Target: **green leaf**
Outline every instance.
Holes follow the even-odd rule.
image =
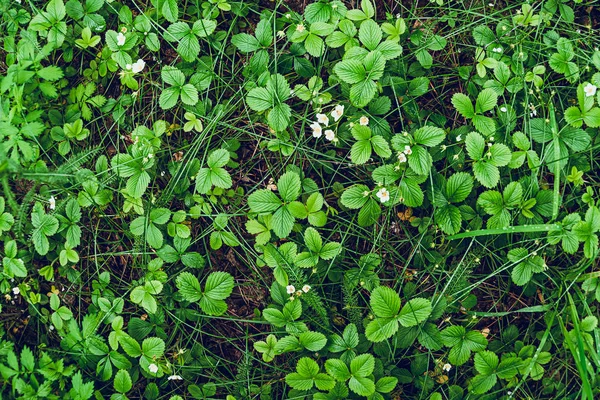
[[[370,197],[370,190],[367,186],[358,184],[360,185],[354,185],[349,188],[345,190],[341,197],[341,203],[346,207],[352,209],[357,209],[363,207],[367,201]]]
[[[233,289],[234,285],[234,278],[230,274],[225,272],[218,271],[212,273],[209,275],[205,284],[205,290],[204,295],[209,298],[215,300],[222,300],[227,298],[231,293]]]
[[[399,327],[398,322],[396,318],[376,318],[368,324],[365,330],[365,334],[368,340],[375,342],[380,342],[391,337],[397,332]]]
[[[293,216],[290,212],[287,206],[282,206],[273,214],[272,221],[273,230],[277,236],[281,238],[285,238],[289,236],[293,227],[295,220]]]
[[[298,174],[294,172],[287,172],[280,177],[277,184],[279,192],[282,198],[286,202],[290,202],[296,200],[300,196],[301,190],[301,182],[300,178]]]
[[[157,337],[152,337],[144,339],[142,343],[141,350],[143,355],[151,359],[155,358],[159,358],[163,356],[165,348],[165,344],[163,340]]]
[[[360,61],[353,59],[348,59],[337,63],[334,68],[334,71],[339,78],[345,82],[351,84],[355,84],[364,81],[366,78],[366,73],[365,69],[363,65]]]
[[[353,105],[357,107],[361,108],[367,105],[373,98],[377,92],[377,84],[372,80],[368,79],[352,86],[350,93],[350,99]]]
[[[285,104],[276,104],[273,108],[268,114],[267,118],[270,127],[277,132],[281,132],[287,128],[289,124],[291,116],[291,109],[289,105]]]
[[[351,150],[350,157],[353,163],[358,164],[363,164],[367,162],[371,157],[372,151],[371,140],[359,140],[352,145]]]
[[[263,213],[268,212],[272,212],[278,209],[282,204],[282,202],[276,194],[271,191],[267,189],[260,189],[251,194],[248,198],[248,204],[253,212]]]
[[[385,159],[389,158],[392,154],[391,150],[387,141],[384,137],[378,135],[374,135],[370,140],[374,150],[376,154]]]
[[[432,158],[428,151],[424,147],[416,145],[412,147],[412,153],[408,157],[408,163],[410,167],[416,174],[421,175],[429,175],[429,173],[433,163]]]
[[[241,52],[246,53],[253,52],[259,49],[261,45],[258,39],[251,35],[245,33],[241,33],[233,36],[231,40],[232,44],[234,44]]]
[[[420,144],[424,146],[431,147],[436,146],[444,140],[445,136],[445,131],[441,128],[430,126],[425,126],[418,129],[414,132],[413,136],[417,144]]]
[[[265,88],[259,88],[261,87],[250,90],[248,94],[246,99],[250,108],[255,111],[261,112],[273,107],[274,100],[272,94]]]
[[[457,233],[460,229],[462,221],[462,217],[459,208],[453,205],[446,205],[437,208],[434,213],[435,220],[438,225],[444,233],[451,235]]]
[[[492,164],[488,162],[482,160],[477,162],[473,165],[473,169],[476,179],[484,186],[488,188],[495,187],[498,183],[500,178],[500,174],[498,168]]]
[[[362,22],[359,29],[359,39],[366,48],[370,50],[374,50],[379,44],[382,38],[382,32],[380,27],[374,20],[369,19]]]
[[[318,332],[308,331],[310,332],[304,332],[299,335],[299,342],[306,350],[315,352],[321,350],[325,346],[327,342],[327,338],[322,333]]]
[[[180,92],[181,99],[184,104],[191,105],[196,105],[198,102],[198,92],[196,88],[196,87],[189,83],[182,86]]]
[[[465,141],[467,152],[470,158],[477,161],[481,159],[485,150],[485,139],[479,133],[475,132],[471,132],[466,137]]]
[[[202,297],[202,293],[198,279],[189,272],[181,272],[176,279],[176,285],[179,290],[179,293],[183,296],[186,301],[190,302],[194,302],[198,301]]]
[[[357,377],[366,377],[372,374],[375,366],[375,360],[372,354],[363,354],[356,357],[351,361],[350,365],[350,369],[352,376]]]
[[[375,383],[371,379],[364,377],[353,377],[348,381],[348,386],[353,392],[358,394],[362,396],[368,396],[372,395],[375,391]]]
[[[459,113],[464,117],[470,119],[474,117],[475,113],[472,102],[469,97],[461,93],[455,93],[452,98],[451,102]]]
[[[498,97],[495,91],[491,89],[483,89],[479,94],[477,98],[475,108],[477,113],[483,113],[487,111],[492,110],[497,104]]]
[[[179,99],[180,89],[176,87],[170,87],[163,90],[159,98],[159,104],[162,109],[169,109],[173,107],[177,104],[177,100]]]
[[[400,298],[397,292],[390,288],[385,286],[379,286],[373,290],[371,294],[370,303],[372,309],[376,316],[380,317],[389,318],[395,317],[399,312],[401,303]]]
[[[348,380],[351,376],[350,372],[346,364],[342,360],[336,359],[329,359],[325,362],[325,366],[327,373],[340,382],[344,382]]]
[[[473,188],[473,179],[471,175],[467,173],[463,172],[459,172],[452,175],[448,180],[446,184],[446,197],[449,202],[454,203],[462,202],[468,197],[471,192]]]
[[[164,2],[161,10],[163,15],[167,21],[174,23],[178,21],[178,12],[179,12],[177,4],[177,0],[164,0]]]
[[[398,319],[401,325],[407,327],[415,326],[420,323],[426,320],[430,316],[432,309],[431,301],[427,299],[421,298],[416,298],[411,300],[406,304],[402,308],[398,317]]]
[[[119,370],[116,374],[114,380],[114,387],[117,392],[123,394],[128,392],[132,387],[132,381],[128,371],[124,370]]]

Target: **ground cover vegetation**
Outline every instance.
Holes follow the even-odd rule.
[[[504,1],[393,1],[71,0],[0,0],[0,254],[1,260],[0,399],[373,399],[596,399],[600,397],[600,302],[598,174],[600,111],[600,9],[594,0]]]

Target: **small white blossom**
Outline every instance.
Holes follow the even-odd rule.
[[[412,150],[410,146],[409,145],[405,145],[404,152],[406,155],[410,155],[412,154]]]
[[[448,372],[452,369],[452,365],[448,363],[444,364],[442,368],[444,371]]]
[[[311,287],[310,285],[305,285],[302,287],[302,291],[305,293],[308,293],[310,291]]]
[[[459,134],[456,138],[456,142],[460,142],[462,139],[461,135]]]
[[[141,59],[138,59],[135,63],[131,65],[131,68],[132,72],[137,73],[141,72],[144,68],[145,66],[145,61]]]
[[[504,113],[508,112],[507,111],[507,108],[503,106],[503,107],[500,108],[500,111]]]
[[[14,287],[12,290],[12,291],[14,295],[18,295],[20,294],[20,290],[19,287]]]
[[[296,27],[296,31],[300,32],[304,32],[305,30],[305,26],[302,24],[298,24]]]
[[[312,136],[316,138],[318,138],[322,136],[322,128],[319,124],[318,122],[313,122],[310,126],[310,127],[312,130]]]
[[[385,188],[381,188],[376,194],[376,196],[380,199],[381,203],[384,203],[390,200],[390,195],[389,191]]]
[[[333,130],[326,130],[325,133],[325,138],[329,141],[334,141],[335,139],[335,134]]]
[[[290,294],[294,294],[296,291],[295,287],[292,285],[288,285],[286,288],[287,293]]]
[[[183,378],[179,375],[172,375],[167,378],[169,380],[183,380]]]
[[[398,155],[398,159],[400,163],[405,163],[407,160],[407,158],[405,154],[401,152]]]
[[[492,136],[489,138],[490,142],[493,142],[495,140],[494,136]]]
[[[331,116],[332,116],[335,122],[336,122],[342,117],[344,110],[344,106],[342,105],[336,105],[336,106],[332,112],[331,111]]]
[[[590,83],[588,83],[583,89],[587,98],[588,97],[594,96],[597,90],[597,87],[594,85]]]
[[[316,114],[316,115],[318,123],[325,125],[329,125],[329,119],[325,114],[321,114],[320,113]]]
[[[56,206],[56,200],[54,196],[51,196],[49,199],[49,208],[52,210],[54,210]]]
[[[159,369],[157,365],[152,363],[148,366],[148,370],[152,373],[157,373]]]
[[[360,125],[365,126],[367,126],[369,123],[369,118],[365,116],[362,116],[359,121]]]
[[[502,53],[503,49],[500,47],[495,47],[497,48],[493,48],[492,51],[496,53]]]
[[[117,45],[119,46],[123,46],[125,44],[126,40],[126,39],[125,35],[121,32],[120,31],[117,35]]]

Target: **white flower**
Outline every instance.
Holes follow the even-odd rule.
[[[405,154],[401,152],[398,155],[398,159],[400,163],[405,163],[407,160],[407,158]]]
[[[322,136],[322,128],[319,124],[318,122],[313,122],[310,126],[310,127],[312,130],[312,136],[316,138],[318,138]]]
[[[305,26],[302,24],[298,24],[296,27],[296,31],[301,32],[303,32],[305,30]]]
[[[125,35],[121,32],[120,31],[117,35],[117,42],[118,46],[123,46],[125,44],[126,40],[126,39]]]
[[[406,155],[410,155],[412,154],[412,150],[410,146],[409,145],[405,145],[404,152]]]
[[[489,138],[490,142],[493,142],[495,140],[494,136],[492,136]]]
[[[381,203],[384,203],[390,200],[390,195],[389,191],[385,188],[381,188],[376,194],[376,196],[380,199]]]
[[[333,130],[326,130],[325,133],[325,138],[329,141],[334,141],[335,139],[335,134]]]
[[[285,14],[285,17],[288,19],[292,18],[291,17],[291,15],[292,14],[289,13]]]
[[[172,375],[167,378],[169,380],[183,380],[183,378],[179,375]]]
[[[308,293],[311,288],[312,287],[308,285],[304,285],[302,288],[302,290],[304,293]]]
[[[320,124],[327,125],[329,125],[329,118],[324,114],[320,114],[319,112],[317,115],[316,113],[317,120]]]
[[[448,363],[444,364],[442,368],[444,371],[448,372],[452,369],[452,365]]]
[[[20,290],[19,287],[14,287],[12,290],[12,291],[14,295],[18,295],[20,294]]]
[[[152,373],[157,373],[159,368],[158,367],[157,365],[152,363],[148,366],[148,370]]]
[[[131,64],[126,64],[126,68],[127,70],[131,70],[132,66]]]
[[[508,112],[507,111],[507,108],[503,106],[503,107],[500,108],[500,111],[504,113]]]
[[[498,48],[493,48],[492,51],[496,53],[502,53],[502,48],[500,47],[496,47]]]
[[[336,106],[332,112],[331,111],[331,116],[332,116],[335,122],[336,122],[342,117],[344,110],[344,106],[342,105],[336,105]]]
[[[139,59],[131,66],[132,72],[137,73],[141,72],[144,69],[145,65],[145,61],[141,59]]]
[[[459,134],[456,138],[456,142],[460,142],[462,139],[461,135]]]
[[[54,210],[56,206],[56,200],[54,196],[51,196],[49,199],[49,208],[52,210]]]
[[[594,96],[597,90],[597,88],[596,86],[591,84],[592,83],[588,83],[583,89],[587,98],[588,97]]]
[[[287,293],[290,294],[294,294],[296,291],[295,287],[292,285],[288,285],[286,288]]]
[[[359,121],[360,125],[365,126],[367,126],[369,123],[369,118],[365,116],[362,116]]]

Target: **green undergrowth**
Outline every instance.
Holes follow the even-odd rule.
[[[370,399],[458,400],[477,399],[596,399],[600,394],[600,302],[598,173],[600,113],[600,46],[597,33],[600,11],[594,1],[458,2],[441,0],[405,2],[319,0],[314,3],[214,0],[124,2],[103,0],[0,1],[0,233],[2,268],[0,276],[0,399]]]

